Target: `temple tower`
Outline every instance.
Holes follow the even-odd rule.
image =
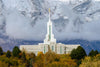
[[[54,34],[52,32],[52,23],[50,13],[50,8],[49,11],[49,20],[47,24],[47,33],[46,37],[44,41],[45,44],[56,43],[56,39],[54,38]]]

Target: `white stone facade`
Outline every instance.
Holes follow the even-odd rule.
[[[45,54],[47,51],[48,53],[48,47],[50,47],[50,51],[51,50],[56,53],[59,54],[70,54],[70,52],[74,49],[75,49],[79,46],[81,45],[76,44],[78,45],[73,44],[75,45],[72,45],[68,44],[70,45],[66,44],[57,43],[55,44],[49,44],[39,43],[39,45],[21,45],[20,48],[21,51],[24,51],[28,53],[35,53],[37,55],[38,52],[43,52]]]
[[[51,50],[56,53],[59,54],[66,54],[70,53],[73,49],[75,49],[79,46],[81,46],[79,44],[75,45],[76,44],[72,45],[69,45],[65,44],[67,45],[60,43],[56,43],[56,39],[54,38],[54,34],[52,32],[52,23],[50,19],[50,13],[49,16],[49,22],[47,24],[47,34],[45,40],[44,38],[44,43],[39,43],[39,45],[20,45],[20,50],[23,51],[24,51],[28,53],[35,53],[37,55],[38,52],[43,52],[45,55],[46,51],[47,53],[50,47],[50,51]],[[48,47],[49,47],[49,48],[48,49]]]

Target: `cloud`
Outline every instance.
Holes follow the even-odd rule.
[[[40,39],[44,36],[42,36],[44,33],[44,28],[46,31],[46,27],[45,29],[43,24],[47,24],[41,21],[38,21],[36,24],[36,26],[32,27],[31,23],[31,19],[28,17],[26,17],[19,12],[14,10],[13,11],[9,11],[11,12],[7,15],[6,16],[6,31],[7,35],[13,38],[21,39],[30,40],[42,40]],[[42,23],[37,23],[40,22]]]
[[[47,24],[48,20],[48,17],[43,17],[45,18],[39,19],[37,20],[35,25],[33,26],[35,27],[32,27],[31,22],[32,19],[30,17],[22,15],[18,10],[14,9],[12,10],[7,10],[6,15],[5,13],[6,19],[6,31],[7,35],[11,37],[12,38],[18,39],[31,40],[44,40],[46,33],[47,30],[46,29]],[[67,25],[61,32],[57,31],[54,25],[55,22],[53,22],[53,32],[55,36],[56,39],[58,40],[73,39],[79,39],[94,40],[100,40],[100,20],[94,20],[90,22],[84,22],[84,24],[80,24],[81,27],[79,27],[80,31],[78,32],[75,31],[76,27],[74,25],[74,21],[76,18],[77,17],[81,18],[81,20],[85,20],[84,17],[84,15],[77,14],[73,12],[71,6],[65,5],[67,6],[63,5],[63,7],[59,9],[59,11],[62,15],[63,16],[67,16],[69,20],[69,23]],[[80,29],[81,28],[83,29]]]
[[[100,1],[100,0],[93,0],[96,1]]]

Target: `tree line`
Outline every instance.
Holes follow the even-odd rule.
[[[95,51],[93,50],[90,51],[89,55],[87,55],[84,49],[80,46],[76,49],[73,49],[71,52],[71,54],[57,54],[54,52],[50,50],[46,53],[44,55],[43,52],[38,52],[37,56],[33,53],[31,53],[21,52],[19,48],[16,46],[15,46],[12,51],[12,52],[8,50],[7,52],[3,52],[2,48],[0,46],[0,66],[3,67],[82,67],[82,64],[85,62],[82,60],[86,60],[86,57],[90,57],[92,58],[98,55],[100,57],[99,53],[96,49]]]

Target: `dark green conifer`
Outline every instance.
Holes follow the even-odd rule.
[[[18,48],[16,45],[13,49],[12,53],[14,57],[19,57],[19,53],[21,52],[19,48]]]
[[[0,55],[3,55],[3,51],[1,46],[0,49]]]
[[[76,59],[79,60],[85,57],[86,55],[86,53],[84,49],[80,46],[76,49],[73,49],[70,55],[72,59]]]
[[[10,58],[11,56],[11,52],[8,50],[6,54],[6,57]]]

